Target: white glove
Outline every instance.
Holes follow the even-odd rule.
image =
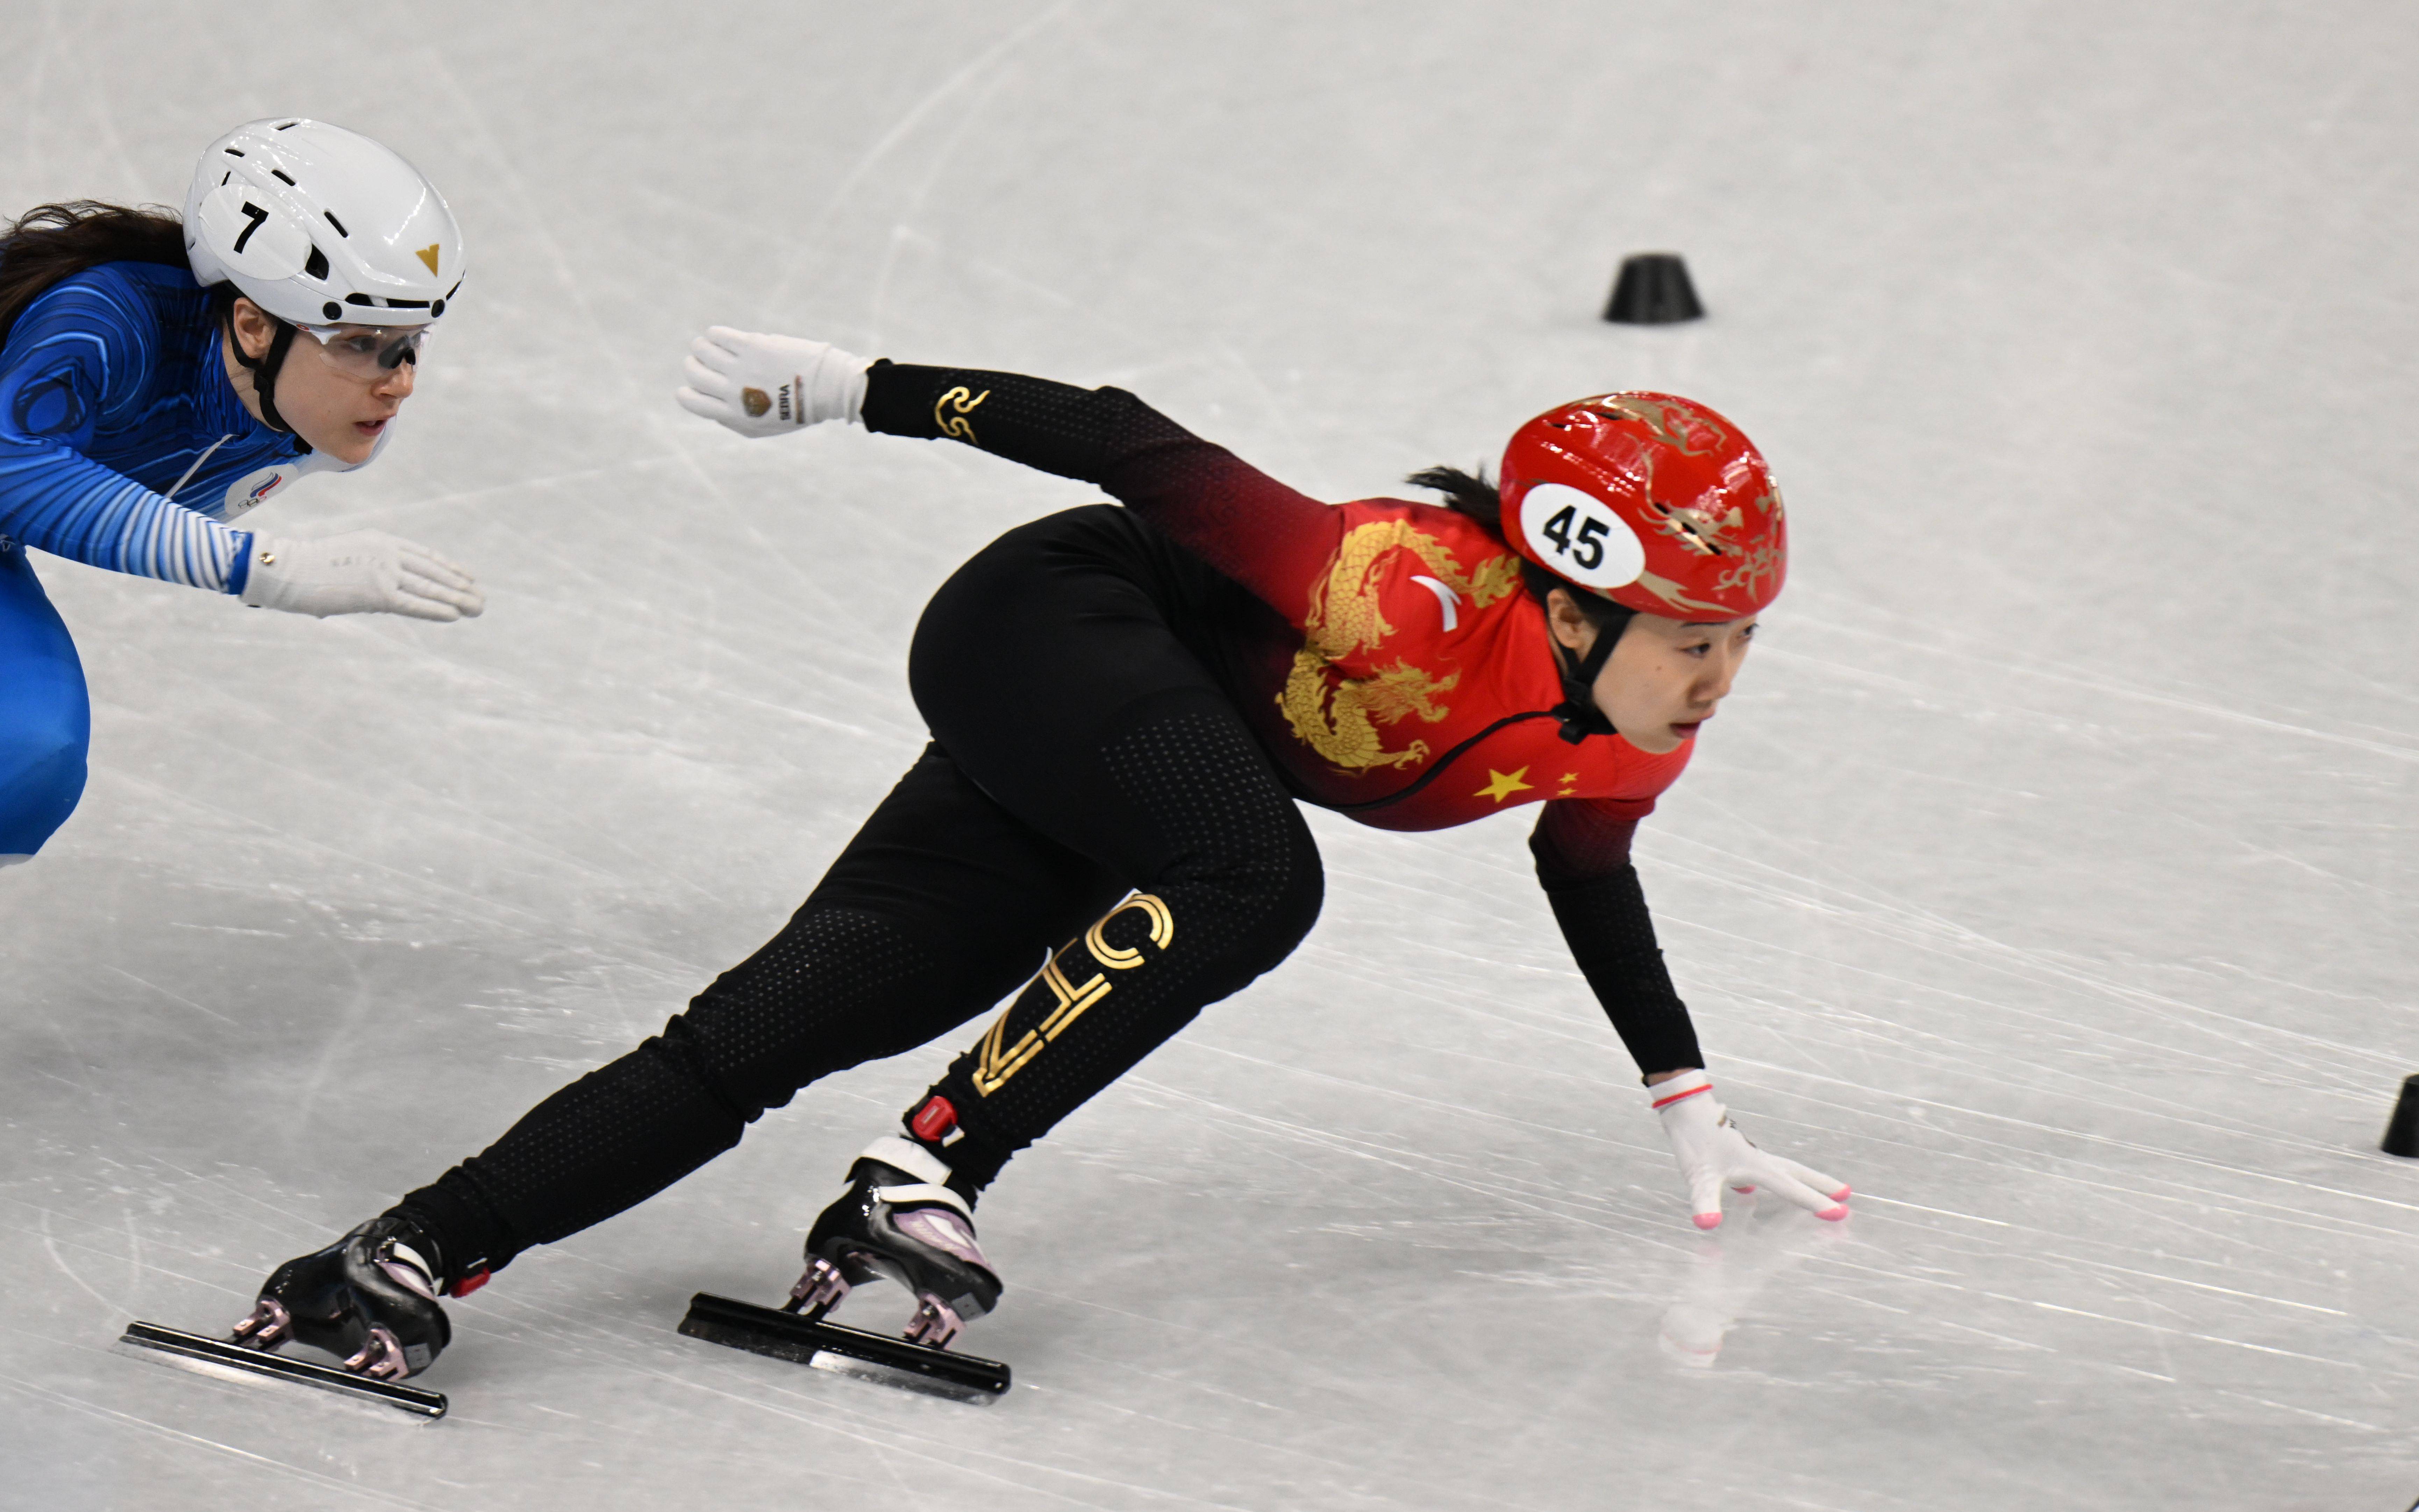
[[[1721,1190],[1726,1183],[1741,1193],[1752,1193],[1759,1182],[1830,1222],[1845,1218],[1850,1187],[1797,1163],[1759,1150],[1733,1125],[1703,1070],[1689,1070],[1645,1089],[1663,1124],[1689,1191],[1696,1227],[1710,1230],[1722,1223]]]
[[[388,612],[443,622],[479,615],[485,602],[468,571],[415,544],[377,531],[356,531],[318,540],[254,536],[249,572],[241,598],[246,604],[322,617],[353,612]]]
[[[823,342],[716,327],[695,339],[683,369],[687,382],[674,393],[677,400],[686,409],[751,439],[778,435],[827,421],[859,422],[870,361]]]

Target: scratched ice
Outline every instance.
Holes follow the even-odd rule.
[[[2411,991],[2419,680],[2411,669],[2419,39],[2400,7],[1985,6],[1338,5],[471,6],[442,0],[398,20],[347,7],[19,6],[0,62],[0,207],[69,195],[176,200],[193,149],[243,116],[305,110],[385,136],[448,188],[475,269],[386,459],[273,506],[279,523],[393,529],[472,563],[492,595],[477,624],[308,623],[46,561],[98,702],[91,795],[47,856],[0,878],[0,1504],[43,1507],[1099,1507],[2403,1508],[2419,1490],[2419,1170],[2373,1152],[2397,1079],[2419,1065]],[[1789,488],[1799,560],[1764,650],[1642,844],[1647,887],[1719,1080],[1749,1132],[1857,1184],[1844,1230],[1766,1209],[1700,1240],[1621,1053],[1565,961],[1527,871],[1522,817],[1418,839],[1317,822],[1333,872],[1325,920],[1293,964],[1200,1023],[1009,1172],[983,1210],[1009,1298],[967,1337],[1021,1382],[989,1412],[920,1400],[677,1337],[691,1290],[775,1298],[842,1166],[954,1046],[837,1079],[661,1200],[524,1262],[459,1309],[442,1426],[366,1421],[122,1360],[103,1348],[131,1316],[222,1328],[264,1272],[484,1143],[540,1095],[642,1035],[776,927],[920,739],[901,671],[917,609],[954,563],[1009,524],[1089,495],[962,450],[840,434],[743,444],[670,405],[682,343],[714,320],[1127,387],[1313,492],[1351,498],[1431,461],[1478,462],[1519,417],[1575,393],[1660,384],[1704,396],[1751,426]],[[1687,253],[1713,318],[1656,332],[1592,318],[1622,252]]]

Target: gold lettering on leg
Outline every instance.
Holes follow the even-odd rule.
[[[1107,924],[1124,911],[1136,910],[1145,913],[1149,921],[1149,940],[1154,947],[1163,951],[1172,940],[1174,930],[1172,914],[1163,901],[1154,895],[1133,892],[1091,927],[1084,937],[1089,951],[1102,964],[1117,970],[1133,969],[1144,963],[1139,949],[1124,949],[1107,944],[1102,933]]]
[[[1104,971],[1077,985],[1064,971],[1060,960],[1074,949],[1072,942],[1049,960],[1036,979],[1048,988],[1055,1001],[1053,1009],[1035,1028],[1022,1035],[1013,1047],[1003,1048],[1009,1018],[1015,1005],[995,1020],[981,1041],[973,1080],[978,1094],[988,1098],[1090,1008],[1109,995],[1113,985]],[[1086,931],[1082,941],[1094,959],[1109,969],[1129,970],[1145,964],[1140,949],[1126,949],[1108,944],[1102,932],[1110,921],[1126,911],[1141,911],[1148,919],[1150,944],[1163,952],[1173,940],[1174,923],[1171,909],[1157,896],[1137,892],[1130,895]]]
[[[1006,1059],[1001,1053],[1001,1045],[1010,1010],[1002,1013],[990,1027],[981,1041],[978,1063],[973,1079],[979,1094],[987,1097],[1008,1079],[1014,1067],[1004,1067]],[[1015,1066],[1021,1066],[1040,1042],[1029,1032],[1019,1043]]]

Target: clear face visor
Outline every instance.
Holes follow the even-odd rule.
[[[365,382],[376,382],[407,363],[416,363],[421,348],[433,332],[433,323],[401,327],[347,324],[300,324],[298,329],[315,337],[328,364],[347,376]]]

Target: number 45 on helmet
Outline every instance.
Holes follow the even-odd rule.
[[[1776,598],[1786,574],[1786,530],[1781,498],[1761,454],[1735,425],[1705,406],[1659,393],[1617,393],[1564,404],[1528,422],[1514,434],[1503,455],[1501,489],[1507,534],[1519,554],[1568,583],[1641,612],[1690,621],[1729,621],[1757,614]]]

